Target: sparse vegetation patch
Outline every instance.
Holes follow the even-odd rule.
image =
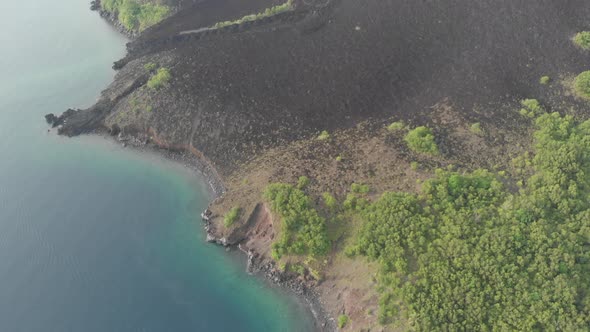
[[[574,80],[574,89],[576,94],[580,97],[586,99],[590,99],[590,71],[585,71],[578,75]]]
[[[144,64],[144,69],[149,72],[152,72],[157,69],[157,64],[152,62],[151,62]]]
[[[150,89],[156,90],[159,89],[168,83],[171,78],[171,76],[170,71],[166,68],[159,68],[157,72],[148,80],[147,85]]]
[[[522,107],[519,112],[522,115],[531,118],[533,118],[542,114],[545,112],[543,108],[540,104],[538,100],[534,99],[525,99],[520,102]]]
[[[231,227],[238,219],[241,212],[241,208],[237,207],[234,207],[225,215],[224,220],[224,226],[227,228]]]
[[[317,138],[317,139],[322,141],[329,140],[331,137],[328,131],[325,130],[320,133],[320,134]]]
[[[475,134],[477,135],[481,135],[483,132],[482,127],[481,129],[481,125],[478,121],[477,123],[473,123],[470,127],[470,131]]]
[[[310,179],[306,176],[300,176],[298,179],[297,188],[301,190],[305,189],[309,184],[310,183]]]
[[[346,315],[340,315],[338,318],[338,327],[341,329],[345,327],[349,321],[349,317]]]
[[[574,44],[584,50],[589,50],[590,48],[590,31],[584,31],[576,34],[573,39]]]
[[[232,25],[240,24],[246,22],[254,21],[258,20],[262,18],[268,17],[284,12],[288,11],[293,9],[293,5],[292,0],[288,0],[288,1],[280,5],[275,6],[268,8],[264,11],[256,14],[247,15],[239,19],[232,21],[227,21],[219,22],[212,26],[212,28],[220,28]]]
[[[167,6],[148,3],[141,3],[135,0],[102,0],[101,2],[102,8],[106,11],[117,15],[118,19],[125,28],[131,31],[142,31],[151,26],[160,22],[168,15],[170,10]]]
[[[430,128],[423,126],[421,126],[409,131],[405,138],[407,144],[410,149],[416,152],[430,154],[434,155],[438,154],[438,147],[434,140],[434,136]]]
[[[391,132],[397,132],[403,130],[405,127],[404,123],[400,121],[398,121],[390,124],[387,128],[388,131]]]

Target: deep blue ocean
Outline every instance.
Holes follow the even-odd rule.
[[[70,107],[88,107],[116,74],[110,69],[112,62],[124,56],[126,40],[89,9],[88,0],[21,0],[0,2],[0,192],[0,331],[12,332],[59,331],[99,332],[135,331],[311,331],[310,312],[291,297],[246,273],[243,259],[207,243],[198,216],[210,198],[204,181],[195,173],[157,156],[125,149],[105,138],[90,136],[68,139],[48,131],[42,115],[50,112],[58,114]]]

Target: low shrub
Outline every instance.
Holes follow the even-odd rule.
[[[369,185],[353,183],[351,186],[351,191],[355,193],[358,193],[365,194],[369,193],[370,189]]]
[[[574,89],[577,95],[585,99],[590,99],[590,71],[586,71],[581,73],[574,79]]]
[[[151,62],[144,64],[144,68],[146,71],[151,72],[153,71],[157,68],[157,64],[153,63],[154,62]]]
[[[297,187],[298,189],[302,190],[306,188],[309,184],[310,183],[310,179],[306,176],[301,176],[298,178]]]
[[[473,123],[470,127],[470,131],[475,134],[479,135],[483,133],[483,131],[479,122],[475,123]]]
[[[388,131],[391,132],[396,132],[404,129],[405,126],[403,122],[399,121],[398,122],[394,122],[390,124],[387,128]]]
[[[170,71],[166,68],[159,68],[157,72],[148,80],[147,85],[150,89],[156,90],[162,87],[168,83],[171,78],[171,76]]]
[[[225,215],[224,220],[224,226],[227,228],[231,227],[238,219],[241,211],[241,208],[237,207],[234,207]]]
[[[523,107],[523,108],[520,109],[519,113],[524,116],[531,118],[533,118],[537,116],[539,116],[545,113],[545,111],[538,101],[539,100],[533,99],[525,99],[520,102]]]
[[[337,208],[338,204],[338,203],[335,197],[331,194],[327,192],[324,192],[322,195],[323,200],[325,205],[331,210],[335,210]]]
[[[320,133],[320,135],[316,138],[319,140],[326,141],[324,140],[329,140],[331,137],[328,131],[325,130]]]
[[[541,77],[539,81],[541,85],[546,85],[550,83],[551,79],[549,76],[545,76]]]
[[[405,137],[405,141],[410,149],[416,152],[429,154],[434,155],[438,154],[439,152],[437,144],[435,143],[434,136],[430,128],[424,126],[420,126],[416,128],[408,132],[408,133]]]
[[[349,321],[349,317],[346,315],[340,315],[338,318],[338,327],[341,329],[345,327]]]
[[[584,31],[576,34],[573,39],[574,44],[584,50],[589,50],[590,48],[590,31]]]

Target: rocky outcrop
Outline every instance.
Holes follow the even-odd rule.
[[[272,217],[268,208],[265,204],[259,203],[248,217],[246,222],[240,226],[232,229],[229,233],[223,234],[216,226],[221,218],[212,214],[210,219],[203,218],[204,228],[207,234],[207,242],[214,243],[225,247],[239,250],[245,254],[247,262],[246,271],[250,274],[261,276],[276,286],[281,287],[290,291],[308,304],[312,313],[315,317],[317,328],[322,331],[337,331],[335,320],[324,310],[318,293],[316,289],[317,281],[307,274],[302,276],[292,272],[286,272],[279,269],[273,259],[267,255],[271,242],[266,240],[273,237],[267,232],[272,232]]]

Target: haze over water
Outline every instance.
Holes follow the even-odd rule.
[[[87,0],[23,0],[0,2],[0,41],[3,47],[0,53],[0,234],[0,331],[102,331],[306,331],[311,329],[309,313],[299,303],[245,273],[242,260],[227,254],[220,248],[206,244],[198,216],[207,203],[208,195],[204,182],[194,174],[180,166],[151,155],[137,153],[98,137],[63,138],[48,132],[42,115],[50,112],[58,114],[70,107],[86,107],[92,104],[115,74],[110,68],[113,61],[123,56],[125,40],[95,13],[89,11]]]

